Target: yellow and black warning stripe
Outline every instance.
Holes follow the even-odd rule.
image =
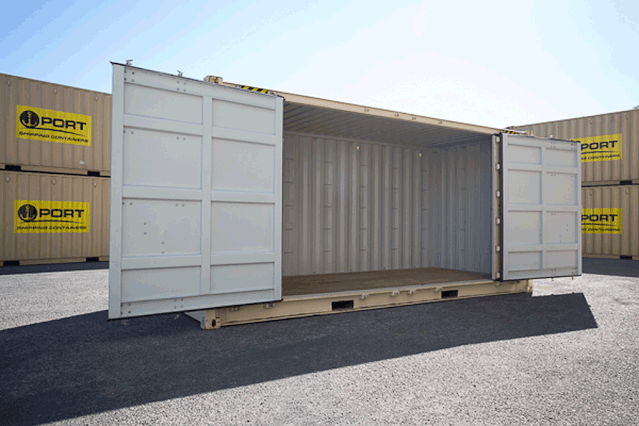
[[[502,130],[503,133],[508,134],[521,134],[526,132],[518,131],[506,130]]]
[[[242,86],[243,89],[248,90],[255,92],[266,94],[269,92],[267,91],[269,90],[260,88],[247,86]]]

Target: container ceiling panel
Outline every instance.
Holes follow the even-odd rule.
[[[353,139],[389,144],[427,148],[446,147],[484,141],[486,136],[501,133],[500,129],[468,124],[353,104],[265,89],[259,89],[228,82],[222,82],[222,78],[208,75],[204,81],[256,91],[260,93],[270,92],[284,98],[284,116],[283,123],[284,131]]]
[[[384,117],[377,114],[366,114],[289,102],[285,102],[284,115],[284,131],[324,135],[332,137],[350,138],[383,143],[421,147],[432,147],[456,145],[470,142],[484,135],[498,133],[499,129],[481,128],[470,130],[453,126],[458,123],[444,124],[431,124],[416,121],[425,118],[406,114],[411,121],[401,118]]]

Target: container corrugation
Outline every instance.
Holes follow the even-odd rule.
[[[639,185],[622,185],[620,186],[606,186],[586,187],[582,188],[582,206],[584,210],[582,217],[582,252],[584,257],[611,257],[630,256],[635,257],[639,256]],[[619,210],[610,209],[620,209],[621,215],[621,224],[615,222],[615,218],[611,214],[618,214]],[[599,215],[591,221],[584,217],[589,214]],[[588,227],[587,223],[594,223],[590,232],[586,232]],[[607,217],[601,218],[602,214],[606,213]]]
[[[87,172],[95,172],[102,176],[109,176],[111,163],[111,94],[91,91],[8,75],[0,73],[0,167],[8,169],[12,166],[20,166],[21,170],[63,173],[87,175]],[[18,112],[20,107],[31,108],[91,116],[91,139],[90,146],[60,142],[20,138],[18,133],[22,130],[22,126],[18,129]],[[68,135],[75,137],[58,129],[56,135]]]
[[[0,211],[0,223],[2,227],[2,235],[0,247],[0,261],[18,261],[28,263],[50,263],[58,261],[63,262],[88,258],[103,258],[109,256],[109,210],[110,178],[0,171],[1,184],[0,193],[2,204]],[[89,232],[21,233],[15,233],[19,226],[53,226],[56,222],[45,221],[34,215],[30,216],[23,211],[19,212],[21,206],[27,204],[38,208],[40,203],[63,202],[69,203],[63,208],[71,210],[84,208],[87,204],[69,204],[73,203],[88,203],[89,211]],[[82,213],[69,212],[70,217],[82,216]],[[62,222],[62,226],[73,221],[67,217],[68,221]],[[60,206],[56,204],[49,207]]]
[[[490,203],[491,155],[490,137],[483,143],[444,149],[421,149],[316,135],[285,132],[284,141],[283,186],[283,275],[301,275],[430,267],[438,267],[487,273],[491,270],[491,207]]]
[[[528,131],[535,136],[550,137],[579,140],[583,138],[622,134],[621,158],[603,161],[583,161],[585,154],[582,150],[582,185],[590,185],[618,184],[624,181],[632,181],[632,183],[639,183],[639,110],[630,110],[619,112],[529,125],[513,127],[516,129]]]

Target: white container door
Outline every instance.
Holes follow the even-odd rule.
[[[576,142],[503,134],[502,152],[503,212],[503,243],[502,280],[512,280],[581,275],[581,178],[580,145]]]
[[[113,64],[113,117],[109,295],[109,319],[281,300],[281,241],[282,133],[283,102],[281,98],[122,65]]]

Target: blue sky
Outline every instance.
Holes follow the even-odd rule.
[[[180,69],[186,77],[201,79],[211,73],[233,82],[451,120],[496,127],[532,123],[630,109],[639,104],[639,0],[610,0],[434,1],[410,2],[402,1],[280,1],[202,1],[180,2],[138,1],[76,2],[55,1],[43,2],[7,3],[0,18],[0,72],[104,92],[111,92],[111,61],[120,62],[133,58],[135,66],[176,74]]]

